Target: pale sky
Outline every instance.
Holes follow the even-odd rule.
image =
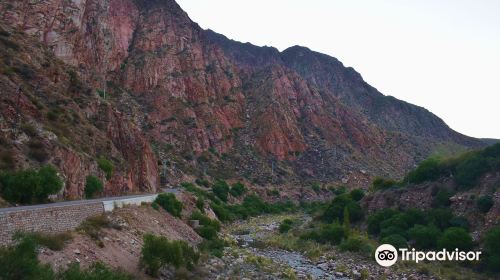
[[[426,108],[443,119],[450,127],[466,135],[484,138],[500,138],[500,0],[363,0],[182,0],[176,0],[190,17],[204,29],[209,28],[232,39],[261,46],[268,45],[283,50],[294,45],[300,45],[336,57],[346,65],[354,67],[367,82],[383,93]]]

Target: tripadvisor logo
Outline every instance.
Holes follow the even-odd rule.
[[[406,261],[413,261],[417,263],[424,260],[431,261],[478,261],[482,252],[478,251],[471,251],[467,252],[456,249],[451,251],[445,249],[438,251],[417,251],[414,249],[400,248],[399,251],[393,246],[389,244],[382,244],[375,250],[375,259],[378,264],[385,267],[389,267],[393,265],[397,262],[399,255],[401,260]]]

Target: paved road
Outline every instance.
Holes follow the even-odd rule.
[[[15,212],[25,210],[29,210],[49,208],[60,207],[71,205],[83,205],[107,201],[120,200],[133,198],[144,197],[154,195],[152,194],[143,194],[139,195],[135,195],[112,197],[107,197],[94,199],[82,200],[67,201],[52,203],[23,206],[16,207],[0,208],[0,214],[11,212]],[[172,193],[176,194],[180,190],[176,189],[163,189],[163,193]]]

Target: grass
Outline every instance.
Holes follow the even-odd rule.
[[[38,232],[32,233],[21,233],[20,236],[29,237],[33,239],[39,245],[47,248],[54,251],[61,251],[65,246],[68,241],[72,240],[73,236],[70,232],[66,232],[53,234]]]
[[[96,240],[100,241],[101,236],[101,232],[103,228],[110,228],[121,229],[120,227],[111,223],[107,217],[103,215],[101,215],[97,216],[91,217],[84,221],[77,229],[77,231],[87,235],[93,239]],[[100,247],[102,244],[103,246],[102,242],[99,242]]]

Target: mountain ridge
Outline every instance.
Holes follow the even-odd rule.
[[[417,163],[437,150],[454,151],[485,146],[480,140],[464,136],[450,129],[441,119],[424,109],[382,94],[367,84],[353,68],[345,67],[338,59],[300,47],[292,47],[281,52],[274,48],[236,42],[212,31],[201,29],[173,0],[77,1],[44,0],[36,3],[0,1],[0,19],[7,34],[2,40],[20,45],[17,49],[6,48],[2,62],[6,104],[1,110],[3,128],[12,132],[21,124],[33,124],[41,132],[34,136],[5,133],[5,142],[15,147],[13,157],[19,159],[15,169],[53,163],[72,181],[63,197],[81,197],[86,175],[97,174],[105,181],[105,193],[152,191],[193,177],[208,176],[215,178],[242,178],[259,185],[306,185],[314,182],[368,186],[374,176],[400,177]],[[55,124],[39,117],[55,110],[65,119],[71,119],[73,110],[87,127],[102,138],[102,146],[108,141],[106,149],[90,145],[91,139],[76,138],[78,126],[65,128],[66,133],[57,139],[43,136],[54,129]],[[34,115],[21,113],[21,118],[11,116],[18,93],[13,84],[22,84],[27,106],[37,102],[43,105]],[[96,161],[102,157],[110,159],[116,166],[115,176],[107,181],[99,171]],[[49,155],[41,161],[29,155],[29,141],[42,142]],[[52,60],[51,55],[63,61],[51,72],[33,59]],[[17,72],[7,75],[5,71],[22,63],[34,73],[28,78]],[[54,103],[48,99],[50,88],[58,88],[57,97],[72,105]],[[54,156],[54,145],[70,151],[72,158]],[[70,142],[82,142],[88,147],[84,152]],[[42,90],[35,90],[36,80],[40,80]],[[79,83],[70,92],[63,89]],[[63,136],[69,139],[69,143],[61,141]]]

